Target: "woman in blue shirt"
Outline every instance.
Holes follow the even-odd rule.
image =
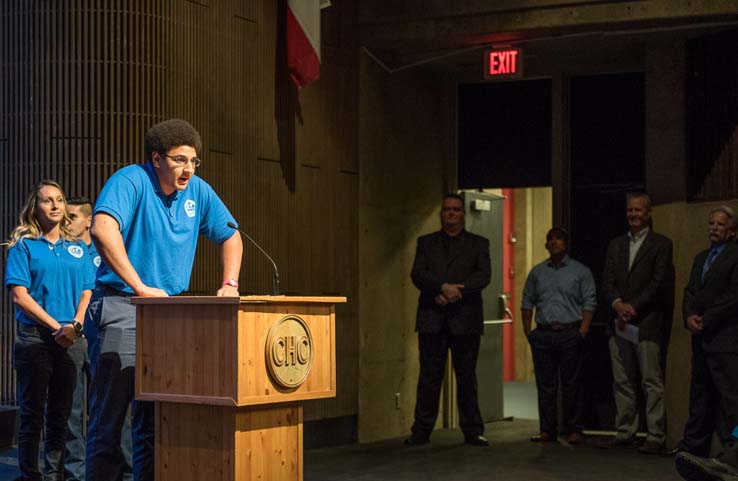
[[[75,366],[70,355],[71,350],[83,348],[75,342],[82,329],[82,324],[89,301],[94,281],[89,270],[86,245],[76,240],[67,227],[66,200],[60,185],[53,180],[42,180],[34,189],[20,214],[19,225],[12,231],[4,284],[11,292],[15,306],[18,325],[13,354],[14,367],[17,375],[17,393],[20,411],[20,423],[18,435],[18,461],[23,480],[42,480],[38,464],[41,429],[45,426],[45,453],[44,480],[62,480],[67,422],[70,413],[76,379]]]

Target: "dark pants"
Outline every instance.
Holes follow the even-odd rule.
[[[121,442],[120,446],[124,464],[123,469],[123,481],[133,481],[132,460],[132,438],[131,434],[132,426],[131,412],[129,406],[123,425],[121,432]],[[100,349],[98,339],[97,327],[94,322],[84,323],[84,334],[87,341],[88,349],[88,359],[95,362],[99,359]],[[88,388],[97,363],[88,362]],[[83,463],[80,480],[84,480],[84,474],[85,466]]]
[[[65,469],[65,481],[84,481],[85,459],[85,430],[84,421],[87,415],[86,403],[87,397],[86,389],[89,372],[89,364],[87,356],[87,341],[83,338],[79,338],[76,342],[80,348],[70,352],[70,356],[75,364],[76,380],[70,417],[68,421],[68,428],[66,440]]]
[[[417,437],[428,437],[434,428],[438,414],[441,389],[448,352],[450,347],[457,384],[457,397],[460,426],[465,435],[469,437],[483,434],[484,428],[478,404],[476,372],[476,366],[480,343],[479,334],[454,335],[446,329],[440,333],[418,333],[420,360],[420,369],[415,410],[415,421],[412,428],[413,435]]]
[[[86,322],[94,322],[98,332],[98,353],[96,359],[90,359],[94,367],[90,391],[90,420],[88,432],[86,474],[87,481],[119,481],[123,479],[126,464],[121,448],[121,430],[130,404],[133,420],[132,430],[133,444],[133,478],[139,481],[154,481],[154,402],[134,401],[135,323],[135,307],[127,296],[107,295],[100,290],[95,289],[87,315]]]
[[[545,330],[539,326],[530,333],[528,338],[531,348],[537,385],[540,431],[555,438],[558,432],[557,411],[557,394],[560,381],[562,391],[563,423],[566,433],[582,432],[581,418],[582,406],[582,398],[580,390],[581,371],[583,355],[583,339],[575,327],[563,330]]]
[[[689,413],[680,447],[697,456],[705,457],[710,454],[713,431],[717,433],[718,437],[724,444],[731,440],[731,429],[738,424],[738,353],[708,353],[703,350],[700,336],[692,336],[692,370],[690,384],[690,394]]]
[[[75,365],[70,354],[81,349],[81,345],[75,344],[68,348],[63,348],[54,341],[51,330],[44,327],[19,324],[14,347],[14,365],[17,376],[17,392],[19,404],[20,425],[18,435],[18,461],[22,480],[42,480],[39,468],[39,446],[42,428],[45,427],[44,440],[44,480],[63,480],[65,446],[67,423],[71,409],[76,380]]]

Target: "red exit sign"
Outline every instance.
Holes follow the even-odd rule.
[[[512,48],[508,49],[485,49],[484,54],[484,79],[502,78],[521,77],[523,74],[522,50],[518,48]]]

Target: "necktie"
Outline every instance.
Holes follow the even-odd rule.
[[[719,252],[717,248],[712,248],[703,266],[702,273],[702,279],[704,282],[704,278],[706,274],[707,273],[717,257]]]

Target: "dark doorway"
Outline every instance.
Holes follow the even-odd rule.
[[[463,189],[492,188],[534,187],[551,185],[551,80],[536,80],[494,83],[467,84],[459,87],[458,100],[459,187]]]
[[[612,393],[612,377],[605,329],[610,317],[610,308],[601,296],[600,288],[607,246],[611,239],[627,230],[628,226],[625,216],[625,193],[645,190],[645,130],[644,77],[642,73],[574,77],[571,82],[571,220],[572,256],[591,268],[600,293],[599,305],[588,341],[584,372],[585,400],[584,422],[588,429],[612,429],[614,421],[614,403]]]

